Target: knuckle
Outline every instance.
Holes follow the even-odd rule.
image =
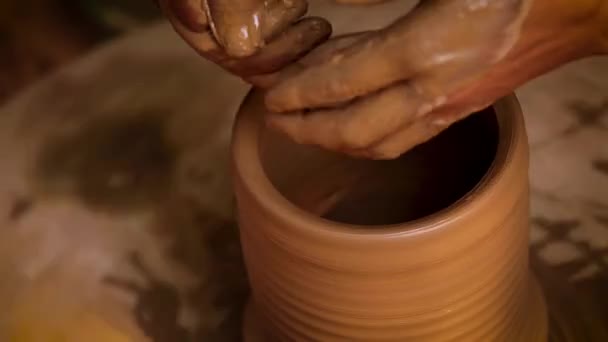
[[[351,86],[338,77],[340,77],[338,71],[334,70],[332,65],[325,64],[321,64],[320,68],[313,73],[310,73],[309,77],[313,79],[317,78],[322,79],[326,79],[317,90],[320,97],[327,103],[333,105],[339,105],[346,101],[345,94],[348,95],[352,93]],[[332,61],[337,57],[333,56]],[[323,76],[325,74],[328,76]]]
[[[351,121],[344,125],[340,131],[340,137],[342,142],[344,146],[350,149],[363,149],[369,147],[375,140],[375,133],[367,129],[360,124],[356,121]]]

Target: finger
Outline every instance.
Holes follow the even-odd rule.
[[[346,48],[335,51],[332,57],[317,65],[313,65],[302,72],[280,83],[269,90],[266,98],[268,108],[274,112],[287,112],[310,108],[326,107],[341,102],[350,100],[373,91],[407,77],[412,71],[401,67],[395,52],[398,48],[394,43],[389,42],[380,34],[376,33],[367,39],[356,42]]]
[[[299,18],[305,14],[307,9],[307,3],[303,0],[279,0],[275,1],[267,1],[265,9],[266,13],[262,25],[262,32],[264,40],[269,41],[279,33],[283,31]],[[155,2],[163,9],[169,9],[164,11],[168,16],[176,19],[187,30],[198,33],[205,33],[208,28],[207,16],[204,10],[203,0],[162,0]],[[206,35],[206,41],[210,41],[212,37]]]
[[[428,141],[442,132],[454,123],[474,112],[461,110],[457,112],[448,109],[427,114],[414,121],[390,135],[380,142],[364,151],[359,151],[359,155],[373,159],[392,159],[396,158],[415,147]]]
[[[337,52],[327,61],[311,67],[271,88],[267,96],[267,105],[273,112],[288,112],[311,108],[321,108],[337,103],[351,100],[355,98],[383,88],[400,80],[430,74],[458,74],[461,66],[465,65],[480,70],[504,55],[513,42],[505,37],[509,35],[517,37],[513,28],[519,15],[525,10],[522,0],[502,1],[485,1],[474,6],[465,1],[457,0],[428,1],[414,9],[410,14],[369,38]]]
[[[204,10],[202,0],[168,0],[169,8],[178,20],[188,29],[194,32],[204,32],[208,27],[207,17]]]
[[[376,145],[363,150],[356,151],[355,153],[362,157],[369,159],[384,160],[388,160],[397,158],[414,147],[427,141],[439,134],[443,129],[443,125],[435,125],[432,121],[424,120],[417,120],[410,125],[403,128],[392,134]]]
[[[359,150],[367,148],[394,132],[406,123],[416,119],[416,117],[432,109],[432,105],[409,84],[402,84],[388,88],[378,93],[351,103],[342,108],[336,109],[315,111],[310,113],[290,114],[270,114],[267,120],[271,126],[285,133],[298,143],[318,145],[328,149],[346,152],[353,150]]]
[[[327,107],[341,102],[350,101],[357,97],[376,91],[388,85],[414,76],[420,67],[415,63],[407,61],[411,58],[406,47],[410,45],[416,45],[416,41],[408,37],[408,27],[415,27],[420,26],[410,22],[419,22],[420,15],[415,12],[405,26],[402,22],[391,26],[386,29],[370,33],[365,39],[361,39],[341,49],[334,51],[331,57],[315,65],[312,65],[296,75],[283,81],[269,90],[266,99],[266,105],[272,112],[287,112],[313,108]]]
[[[363,32],[355,32],[338,36],[340,37],[335,37],[327,41],[313,50],[308,54],[300,59],[298,62],[301,66],[312,66],[329,60],[332,56],[336,52],[354,44],[354,43],[372,35],[374,31],[365,31]]]
[[[160,0],[159,4],[161,8],[166,14],[169,20],[178,34],[196,51],[204,57],[220,65],[230,71],[237,73],[253,66],[247,63],[246,58],[243,60],[235,59],[227,55],[215,39],[212,33],[207,30],[203,32],[195,32],[186,27],[184,23],[176,17],[174,11],[170,9],[170,0]],[[268,8],[271,13],[271,19],[268,24],[264,25],[264,36],[266,40],[273,35],[274,31],[283,30],[284,26],[288,26],[306,11],[306,3],[301,0],[290,2],[286,0],[281,0],[281,3],[269,4]],[[285,15],[279,19],[277,14],[281,11]],[[239,67],[240,63],[244,66]]]
[[[174,29],[193,49],[206,58],[210,59],[215,62],[219,63],[226,58],[212,34],[207,30],[199,32],[191,30],[188,26],[186,26],[173,10],[172,0],[159,0],[159,5],[167,17]]]
[[[265,12],[264,19],[262,23],[262,28],[263,36],[266,42],[273,40],[277,36],[306,13],[308,5],[305,0],[270,0],[265,2]]]
[[[370,33],[368,32],[362,32],[360,33],[354,33],[330,39],[317,47],[299,59],[288,64],[280,70],[272,73],[248,76],[244,77],[246,81],[260,88],[266,89],[289,77],[293,76],[302,70],[308,65],[312,65],[320,62],[330,57],[333,52],[346,46],[351,44],[358,39],[361,39]]]
[[[224,49],[229,56],[240,58],[250,56],[257,52],[264,45],[264,41],[261,29],[264,18],[264,4],[263,0],[204,0],[205,8],[208,18],[210,18],[210,26],[215,37],[218,42]]]
[[[280,35],[263,49],[256,54],[245,59],[235,60],[228,62],[227,67],[231,70],[240,75],[248,76],[271,73],[276,71],[296,60],[325,40],[331,35],[331,26],[327,21],[321,18],[309,17],[296,23]]]

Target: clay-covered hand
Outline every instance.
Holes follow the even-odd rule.
[[[270,88],[266,96],[266,105],[273,114],[268,117],[268,123],[302,143],[312,144],[362,157],[382,159],[393,158],[436,135],[456,121],[487,106],[525,81],[574,59],[600,52],[602,29],[608,21],[601,18],[606,11],[606,0],[427,0],[421,2],[410,14],[384,29],[364,36],[345,48],[338,49],[318,62],[288,76]]]
[[[158,0],[159,5],[175,29],[188,44],[204,57],[216,63],[234,74],[254,83],[257,76],[277,72],[311,50],[331,35],[331,25],[322,18],[310,17],[301,19],[307,9],[307,0]]]

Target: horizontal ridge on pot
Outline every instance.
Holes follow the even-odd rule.
[[[310,146],[299,145],[265,127],[262,95],[254,90],[243,102],[235,125],[233,140],[233,170],[243,251],[252,289],[252,312],[264,318],[258,320],[275,340],[291,341],[545,341],[547,325],[543,298],[528,270],[528,149],[521,111],[514,97],[503,99],[495,105],[454,125],[431,141],[392,161],[357,160]]]

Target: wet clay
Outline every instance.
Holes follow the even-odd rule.
[[[606,41],[598,37],[606,31],[606,16],[601,14],[607,3],[603,0],[571,1],[529,0],[503,0],[481,1],[447,0],[443,1],[421,1],[413,11],[390,25],[377,31],[345,48],[334,52],[332,57],[270,86],[266,99],[267,106],[273,113],[282,113],[269,118],[271,124],[297,141],[361,157],[380,159],[391,159],[432,138],[455,122],[485,107],[530,80],[569,62],[606,51]]]
[[[421,83],[419,91],[431,91],[427,88],[445,89],[455,82],[463,82],[463,78],[472,78],[505,56],[517,41],[520,27],[528,12],[530,1],[473,1],[449,0],[423,2],[407,15],[388,27],[363,40],[357,42],[339,52],[332,60],[312,68],[305,73],[290,79],[269,93],[267,103],[272,111],[283,112],[309,108],[324,107],[333,103],[347,101],[407,79],[415,79]],[[326,85],[308,93],[300,91],[308,88],[307,84],[328,82]],[[449,95],[427,93],[428,97]],[[433,102],[435,98],[428,98],[429,102]],[[349,69],[352,73],[345,73]]]
[[[547,341],[547,326],[544,300],[528,268],[528,222],[527,143],[520,109],[513,98],[508,98],[454,126],[436,139],[393,161],[374,161],[351,158],[314,147],[295,144],[285,137],[264,127],[262,119],[265,114],[261,94],[253,93],[244,101],[235,128],[233,146],[234,170],[242,246],[252,290],[252,309],[259,324],[277,340],[313,341],[395,340],[404,341]],[[248,330],[256,322],[246,319]]]
[[[249,56],[256,52],[259,48],[263,46],[264,40],[262,33],[262,26],[264,11],[264,2],[259,0],[230,0],[226,1],[210,0],[203,1],[208,18],[212,18],[210,25],[216,39],[224,48],[229,55],[237,57]]]
[[[343,48],[333,51],[329,58],[302,68],[291,68],[298,60],[327,39],[331,30],[328,21],[315,17],[308,27],[294,20],[304,13],[304,2],[248,0],[237,6],[232,0],[222,1],[164,0],[174,7],[165,9],[175,28],[187,42],[204,56],[256,86],[269,89],[265,103],[274,115],[268,117],[269,124],[299,142],[370,159],[391,159],[432,138],[448,127],[471,113],[481,110],[526,82],[568,62],[608,51],[607,6],[604,0],[569,1],[565,0],[441,0],[420,1],[410,13]],[[211,30],[201,31],[205,19]],[[347,0],[345,2],[372,2],[376,0]]]
[[[187,43],[203,56],[236,75],[247,78],[253,75],[261,75],[275,72],[290,64],[330,37],[331,27],[325,19],[314,17],[308,17],[298,20],[306,13],[307,3],[302,0],[273,0],[259,1],[253,0],[246,2],[248,8],[242,9],[242,3],[230,5],[218,0],[203,1],[189,0],[159,0],[160,5],[175,29]]]

